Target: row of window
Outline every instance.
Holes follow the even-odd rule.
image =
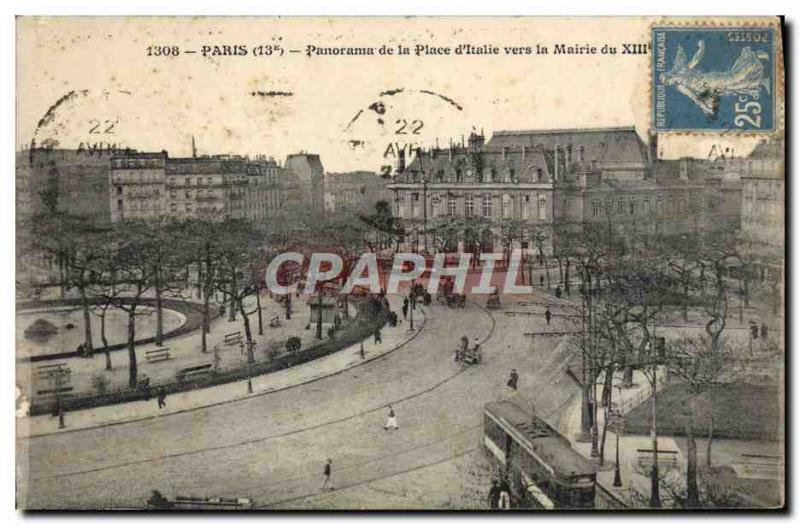
[[[465,182],[473,179],[473,170],[468,168],[464,172],[460,167],[447,173],[443,168],[438,170],[430,182],[437,183],[446,183],[444,182],[458,183]],[[516,171],[512,168],[503,171],[499,177],[496,168],[485,169],[477,181],[483,183],[514,183],[518,182]],[[406,181],[416,183],[421,182],[422,178],[420,173],[415,170],[410,170]],[[536,176],[534,182],[544,182],[544,173],[542,168],[537,168],[535,172]]]
[[[697,195],[689,195],[688,199],[680,197],[676,198],[671,197],[667,198],[657,197],[653,201],[648,197],[640,200],[617,199],[616,203],[612,200],[601,201],[597,200],[592,200],[592,217],[620,215],[649,215],[654,212],[660,215],[669,215],[697,210]],[[710,197],[706,204],[712,211],[719,205],[719,199]]]
[[[479,216],[486,218],[496,218],[493,206],[494,195],[490,194],[483,194],[478,198],[469,194],[460,197],[453,195],[441,196],[435,194],[429,197],[430,201],[429,209],[431,217],[448,216],[454,217],[458,215],[459,200],[463,200],[463,212],[465,217]],[[548,200],[546,195],[540,194],[532,200],[530,195],[523,195],[516,198],[509,194],[501,194],[500,200],[499,218],[508,219],[528,219],[537,218],[544,221],[547,217]],[[420,193],[411,193],[411,216],[418,219],[421,215]],[[401,202],[398,202],[398,215],[403,218],[405,213]]]

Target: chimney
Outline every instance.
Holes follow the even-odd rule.
[[[558,150],[558,146],[556,143],[554,150],[554,173],[553,180],[558,180],[559,172],[559,165]]]

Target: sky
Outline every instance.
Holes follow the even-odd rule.
[[[376,170],[396,162],[396,151],[417,146],[445,146],[476,129],[490,136],[495,130],[634,126],[645,141],[650,122],[650,55],[622,55],[622,43],[647,43],[654,19],[638,18],[194,18],[73,18],[19,18],[17,25],[17,148],[46,143],[74,149],[87,144],[113,145],[148,151],[168,150],[171,156],[189,156],[193,136],[199,154],[262,154],[282,161],[287,154],[303,151],[318,153],[327,171]],[[760,137],[673,135],[659,138],[664,156],[706,156],[713,146],[746,155]],[[395,53],[364,56],[306,54],[308,48],[370,47],[377,51],[384,45]],[[434,54],[442,46],[454,50],[460,45],[497,47],[499,54],[448,55]],[[555,44],[598,48],[597,54],[555,55]],[[549,48],[549,54],[505,54],[505,48],[537,46]],[[414,55],[416,45],[428,46],[423,56]],[[604,45],[618,49],[616,54],[601,54]],[[164,50],[178,47],[178,56],[164,56]],[[409,47],[411,54],[398,56],[398,46]],[[254,51],[273,51],[271,55],[254,56]],[[245,49],[246,56],[230,56]]]

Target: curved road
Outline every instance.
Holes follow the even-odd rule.
[[[154,488],[166,494],[251,497],[259,507],[382,507],[380,497],[360,501],[358,488],[402,474],[421,472],[468,455],[480,444],[483,403],[516,394],[534,403],[538,414],[553,420],[578,389],[561,372],[572,356],[552,339],[533,342],[521,334],[544,323],[539,316],[510,317],[469,303],[463,311],[434,305],[429,309],[425,328],[411,343],[381,359],[317,381],[278,392],[155,419],[17,441],[19,478],[18,500],[21,507],[31,509],[58,508],[140,507]],[[461,335],[486,339],[482,366],[462,368],[453,363],[453,351]],[[324,460],[333,458],[335,493],[317,495]],[[397,413],[400,431],[383,430],[387,404],[391,402]],[[520,393],[514,394],[504,385],[512,366],[520,372]],[[431,489],[435,498],[435,476]]]

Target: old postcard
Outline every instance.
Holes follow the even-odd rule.
[[[779,17],[632,18],[432,17],[22,17],[17,18],[16,151],[16,496],[19,509],[266,510],[353,509],[490,510],[781,509],[785,506],[784,157],[785,144],[783,24]]]

